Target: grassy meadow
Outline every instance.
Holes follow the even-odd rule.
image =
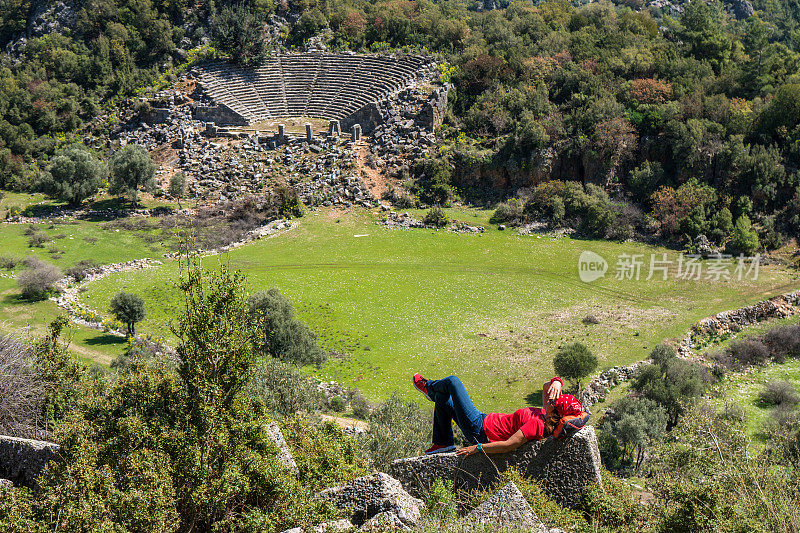
[[[50,221],[33,224],[0,224],[0,257],[21,259],[32,256],[56,265],[65,270],[84,260],[92,260],[99,264],[107,264],[145,257],[158,258],[163,256],[165,250],[161,243],[148,238],[149,231],[129,231],[117,228],[100,221],[80,221],[64,219],[54,219]],[[51,301],[29,302],[21,299],[14,278],[23,267],[19,263],[13,270],[0,270],[0,332],[13,332],[36,336],[44,334],[47,324],[62,312]],[[84,361],[107,364],[123,351],[125,340],[92,329],[76,325],[70,329],[72,351]],[[51,209],[58,204],[38,194],[23,194],[6,192],[0,202],[0,215],[12,207],[30,211]],[[29,241],[31,230],[45,237],[41,246],[31,246]]]
[[[558,347],[566,342],[583,341],[599,356],[602,368],[643,359],[656,343],[682,335],[693,322],[718,311],[739,307],[800,286],[797,276],[775,267],[762,267],[758,281],[678,280],[672,270],[667,281],[645,279],[650,253],[668,253],[670,259],[677,259],[677,253],[642,244],[524,236],[490,226],[485,234],[455,234],[443,231],[390,229],[376,223],[376,215],[362,210],[349,212],[321,211],[306,215],[295,229],[204,260],[205,267],[216,268],[222,261],[245,272],[252,291],[277,287],[293,301],[300,317],[319,333],[323,346],[334,354],[321,369],[309,369],[321,377],[357,386],[372,399],[386,398],[394,389],[413,399],[410,375],[418,371],[429,377],[459,374],[483,410],[508,410],[534,401],[542,382],[552,375],[552,358]],[[102,312],[119,289],[140,293],[148,304],[148,317],[138,330],[165,336],[181,301],[173,282],[180,275],[177,262],[162,267],[112,276],[90,284],[81,301]],[[578,280],[578,256],[586,249],[604,256],[610,265],[605,277],[589,284]],[[619,254],[644,254],[645,265],[640,280],[614,280],[614,265]],[[486,223],[489,211],[451,210],[448,215],[473,223]],[[596,316],[600,324],[583,324],[587,315]]]

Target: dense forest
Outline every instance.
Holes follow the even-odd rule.
[[[566,2],[512,2],[497,10],[484,10],[470,0],[410,1],[306,0],[273,4],[202,1],[96,0],[68,4],[66,21],[49,34],[26,22],[47,5],[25,0],[5,0],[0,17],[0,46],[5,46],[0,77],[0,188],[42,189],[41,171],[61,146],[90,137],[92,121],[123,99],[170,77],[193,56],[191,50],[208,44],[213,51],[247,63],[274,47],[293,50],[311,36],[323,35],[329,48],[362,51],[427,50],[441,58],[443,79],[454,84],[448,114],[440,135],[439,157],[402,171],[399,175],[425,204],[446,204],[457,198],[482,203],[506,200],[520,193],[518,219],[544,216],[554,222],[591,218],[592,236],[620,238],[642,230],[686,245],[701,233],[720,246],[739,234],[741,252],[776,247],[800,231],[800,4],[795,0],[755,1],[753,15],[738,19],[726,4],[699,1],[650,8],[636,2],[591,4],[576,7]],[[563,196],[542,204],[541,196],[553,197],[551,189],[535,191],[534,187],[550,180],[598,185],[615,200],[633,205],[626,210],[593,189],[586,192],[589,202]],[[287,21],[278,43],[265,41],[261,28],[275,13]],[[625,229],[617,236],[608,230],[620,226]]]

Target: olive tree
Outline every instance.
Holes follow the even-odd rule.
[[[127,331],[129,338],[135,334],[135,324],[143,320],[146,315],[146,309],[143,299],[138,295],[130,293],[120,292],[113,297],[110,303],[110,310],[117,320],[125,324]]]
[[[138,200],[138,191],[141,187],[147,190],[153,190],[155,186],[154,178],[156,166],[147,150],[136,144],[129,144],[117,151],[112,157],[110,163],[111,177],[110,190],[111,194],[127,194],[135,206]]]
[[[573,343],[560,348],[553,361],[555,372],[562,377],[574,382],[576,391],[580,391],[580,383],[583,378],[594,372],[598,365],[598,359],[583,343]]]
[[[260,324],[263,329],[263,334],[256,347],[261,353],[275,357],[285,362],[301,365],[312,364],[320,364],[326,359],[327,355],[318,344],[317,336],[302,322],[294,317],[294,309],[290,301],[276,289],[273,288],[266,292],[259,292],[252,295],[247,300],[250,322],[255,325]]]
[[[49,194],[72,205],[78,205],[98,191],[108,173],[106,165],[94,156],[84,145],[74,144],[58,152],[51,162],[47,172],[42,177],[42,188]]]

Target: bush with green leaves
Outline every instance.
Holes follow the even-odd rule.
[[[300,435],[309,440],[299,442],[296,458],[301,472],[296,478],[279,462],[277,449],[264,429],[270,420],[261,401],[243,393],[257,358],[252,337],[258,334],[249,327],[243,277],[224,270],[207,275],[194,262],[179,283],[185,295],[184,308],[173,329],[179,340],[177,369],[135,359],[115,378],[86,382],[52,436],[60,445],[60,461],[53,463],[34,491],[15,489],[15,502],[0,504],[0,523],[24,523],[36,530],[238,531],[282,530],[297,526],[306,528],[334,517],[331,506],[313,497],[330,478],[341,482],[363,473],[355,445],[335,429],[326,429],[328,437],[308,426],[288,432],[290,447]]]
[[[177,200],[180,208],[180,201],[185,196],[186,190],[186,178],[184,172],[177,172],[170,177],[169,186],[169,191],[170,196]]]
[[[154,178],[156,166],[147,150],[139,144],[128,144],[115,152],[110,161],[110,171],[111,175],[109,192],[113,194],[128,195],[134,206],[138,200],[138,191],[142,188],[149,191],[154,190],[155,186]]]
[[[709,377],[707,372],[697,363],[678,358],[676,352],[671,346],[659,345],[652,350],[651,355],[654,364],[644,366],[632,384],[632,388],[645,397],[658,403],[667,412],[667,431],[675,426],[684,412],[688,402],[700,396],[704,390]]]
[[[571,343],[560,348],[554,358],[553,364],[556,374],[575,383],[575,391],[579,391],[582,379],[592,374],[598,366],[598,359],[583,343]]]
[[[63,274],[57,266],[50,264],[33,257],[27,258],[25,262],[26,266],[17,276],[16,280],[21,292],[22,297],[29,300],[40,300],[45,298],[54,291],[56,282],[61,279]]]
[[[765,384],[764,388],[759,394],[759,399],[762,404],[773,406],[779,406],[785,408],[790,408],[800,403],[800,396],[793,383],[783,380],[774,380]]]
[[[760,247],[758,233],[753,229],[751,221],[746,215],[742,215],[736,221],[734,225],[730,240],[727,248],[730,253],[737,254],[743,254],[746,256],[750,256],[757,252]]]
[[[406,457],[416,456],[429,447],[432,432],[431,415],[423,412],[416,403],[404,400],[394,391],[389,398],[377,406],[368,418],[369,428],[361,441],[362,452],[372,467],[379,471],[387,471],[393,460]]]
[[[247,299],[249,321],[255,328],[257,323],[263,330],[262,340],[256,347],[259,353],[277,358],[283,361],[299,365],[306,365],[311,364],[318,365],[325,361],[327,354],[319,345],[316,334],[306,325],[294,316],[294,309],[290,301],[275,288],[265,292],[260,292],[253,294]]]
[[[607,465],[614,465],[618,468],[628,464],[632,466],[634,471],[638,471],[645,456],[645,451],[650,444],[663,438],[665,431],[667,419],[666,409],[652,399],[628,396],[618,400],[611,405],[611,412],[607,411],[600,428],[605,433],[614,437],[620,446],[616,447],[611,443],[605,442]],[[617,448],[619,456],[615,457],[607,452]],[[609,416],[612,411],[614,416]]]
[[[782,465],[769,449],[762,451],[752,448],[752,441],[739,422],[727,420],[718,416],[713,409],[700,401],[688,407],[687,411],[670,433],[670,437],[649,450],[648,471],[658,510],[658,531],[793,531],[800,526],[800,519],[796,512],[800,505],[800,481],[789,465]]]
[[[430,209],[425,215],[423,219],[423,223],[428,226],[432,226],[436,228],[441,228],[447,225],[449,221],[443,210],[437,206]]]
[[[277,416],[288,417],[300,412],[313,413],[323,409],[325,404],[325,395],[318,390],[317,383],[299,370],[296,366],[271,357],[264,357],[254,365],[251,378],[247,386],[248,394],[263,401],[267,410]]]
[[[142,297],[136,294],[123,292],[119,292],[110,300],[110,311],[114,317],[125,325],[128,337],[133,337],[135,334],[135,324],[145,319],[146,315],[146,309],[144,301]]]
[[[330,398],[329,403],[330,409],[337,413],[341,413],[345,411],[346,407],[345,401],[342,397],[337,395]]]
[[[523,211],[523,202],[519,199],[513,198],[508,201],[498,204],[490,219],[490,222],[496,224],[504,224],[510,226],[521,226],[525,221],[525,214]]]
[[[85,146],[78,144],[73,144],[59,151],[51,161],[47,172],[43,174],[42,181],[43,190],[54,197],[67,202],[72,205],[79,205],[87,198],[96,194],[109,174],[106,165],[92,154]]]

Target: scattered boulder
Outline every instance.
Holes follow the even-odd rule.
[[[412,529],[403,523],[403,521],[393,512],[387,510],[376,515],[363,524],[360,531],[377,531],[381,532],[388,531],[412,531]]]
[[[9,480],[5,479],[0,479],[0,488],[5,487],[13,487],[13,483]]]
[[[314,527],[313,530],[314,533],[325,533],[336,532],[349,531],[355,528],[349,520],[344,519],[340,519],[335,521],[327,522]]]
[[[484,526],[491,525],[496,530],[512,527],[522,527],[533,532],[543,533],[545,528],[515,484],[511,482],[501,489],[490,498],[471,511],[465,518],[466,522]]]
[[[570,438],[562,440],[549,439],[529,442],[512,452],[503,454],[481,454],[460,458],[454,453],[445,453],[397,460],[392,463],[392,473],[413,496],[421,496],[437,479],[452,480],[455,488],[470,490],[491,485],[497,478],[499,473],[511,467],[515,468],[526,478],[538,481],[547,495],[562,505],[574,508],[579,507],[579,496],[584,487],[593,483],[602,483],[600,472],[601,463],[596,435],[593,427],[587,426]]]
[[[49,442],[5,436],[0,436],[0,478],[4,478],[18,486],[34,487],[42,470],[48,462],[56,457],[59,449],[59,445]]]
[[[296,475],[299,473],[297,465],[277,423],[273,422],[268,425],[266,429],[271,439],[279,449],[279,461],[289,470]]]
[[[741,20],[746,19],[754,15],[754,8],[750,1],[746,0],[734,0],[729,3],[728,9],[737,19]]]
[[[353,523],[345,519],[341,519],[334,521],[328,522],[315,526],[311,531],[314,533],[330,533],[335,532],[350,531],[354,529]],[[284,531],[281,533],[304,533],[303,529],[299,527],[295,527]]]
[[[320,493],[320,497],[328,499],[338,508],[352,513],[351,521],[358,526],[365,524],[368,520],[383,512],[393,512],[402,523],[410,527],[416,527],[419,521],[423,504],[421,500],[413,497],[405,491],[399,481],[384,473],[378,473],[356,479],[344,485],[324,490]]]

